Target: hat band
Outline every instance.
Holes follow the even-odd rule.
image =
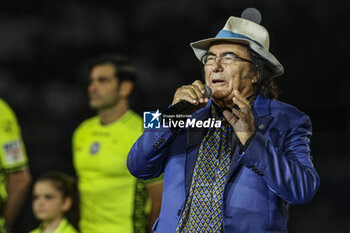
[[[227,30],[221,30],[216,36],[215,38],[232,38],[245,39],[249,40],[253,42],[259,46],[263,48],[264,48],[260,43],[254,40],[253,40],[250,38],[241,34],[232,32]]]

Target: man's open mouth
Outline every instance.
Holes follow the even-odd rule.
[[[216,79],[212,80],[213,85],[214,84],[218,84],[223,83],[226,81],[219,79]]]

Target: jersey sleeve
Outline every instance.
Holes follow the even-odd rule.
[[[27,166],[27,157],[23,141],[21,137],[21,131],[14,113],[10,107],[6,103],[0,99],[0,168],[7,172],[14,172],[22,170]]]

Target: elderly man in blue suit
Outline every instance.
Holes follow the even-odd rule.
[[[146,130],[134,145],[129,153],[127,164],[130,172],[138,178],[145,179],[156,177],[164,172],[164,183],[161,213],[153,228],[155,232],[169,233],[174,232],[209,232],[240,233],[287,232],[287,212],[286,208],[288,204],[300,204],[308,202],[313,198],[319,186],[319,177],[312,164],[310,153],[311,122],[309,117],[292,106],[277,100],[277,88],[272,79],[284,73],[282,65],[269,51],[269,35],[266,29],[258,24],[246,19],[235,17],[230,17],[223,28],[215,37],[191,43],[195,55],[204,63],[205,83],[213,90],[210,98],[204,97],[205,89],[204,84],[198,80],[191,84],[178,88],[174,96],[172,106],[181,101],[191,102],[194,107],[191,115],[192,119],[200,120],[213,119],[222,123],[220,127],[202,128],[182,127]]]

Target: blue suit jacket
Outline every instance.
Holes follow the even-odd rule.
[[[312,199],[319,187],[319,178],[312,164],[309,146],[311,134],[311,123],[309,117],[291,106],[276,100],[267,98],[259,95],[254,105],[253,112],[256,128],[256,132],[245,152],[238,146],[234,148],[223,197],[223,228],[225,233],[287,232],[286,219],[286,203],[295,204],[306,203]],[[190,186],[194,167],[198,153],[199,146],[205,134],[204,130],[190,128],[174,132],[169,129],[160,129],[146,130],[133,146],[128,156],[127,165],[130,172],[135,176],[142,179],[148,179],[159,176],[164,171],[164,181],[162,205],[160,215],[154,226],[154,232],[170,233],[175,231],[182,213]],[[206,106],[191,115],[198,119],[208,119],[211,101]]]

